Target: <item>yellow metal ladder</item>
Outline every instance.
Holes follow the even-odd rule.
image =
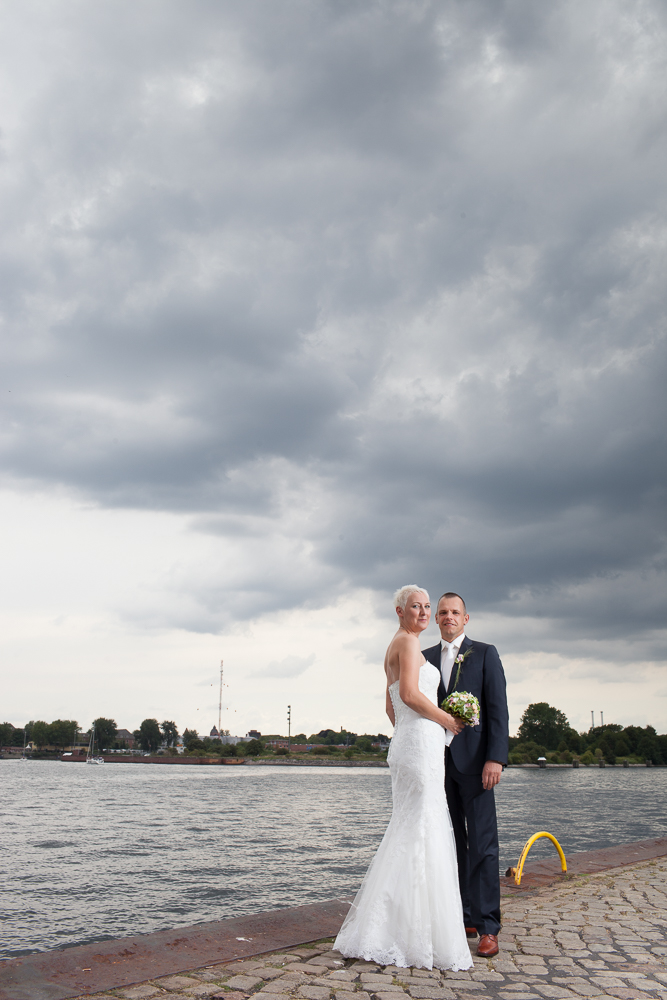
[[[529,851],[533,844],[540,838],[547,838],[552,841],[556,848],[560,857],[562,873],[567,871],[567,865],[564,853],[557,839],[550,833],[546,831],[541,831],[532,835],[526,843],[522,851],[517,867],[508,869],[506,875],[510,876],[513,875],[517,886],[520,885],[524,864]]]

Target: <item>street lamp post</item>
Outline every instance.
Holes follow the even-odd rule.
[[[288,705],[287,715],[288,727],[288,754],[291,746],[291,705]]]

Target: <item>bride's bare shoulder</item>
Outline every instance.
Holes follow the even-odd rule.
[[[417,636],[400,629],[393,638],[392,643],[399,643],[409,648],[410,647],[415,646],[419,647],[419,640]]]
[[[397,655],[420,648],[419,640],[416,636],[401,630],[395,634],[390,643],[387,650],[387,657],[390,658]]]

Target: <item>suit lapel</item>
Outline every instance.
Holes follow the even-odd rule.
[[[445,696],[445,690],[440,671],[441,647],[440,642],[438,644],[423,651],[423,654],[429,663],[430,663],[437,669],[440,676],[437,698],[438,707]]]
[[[455,682],[458,669],[458,665],[455,663],[451,673],[449,683],[446,694],[451,694],[454,689]],[[458,655],[465,654],[468,649],[473,645],[472,641],[466,636],[460,646]],[[465,675],[465,669],[466,661],[463,665],[461,671],[461,682],[457,690],[465,690],[465,688],[460,686]]]
[[[439,670],[440,650],[440,645],[431,647],[423,651],[424,658],[433,665]]]

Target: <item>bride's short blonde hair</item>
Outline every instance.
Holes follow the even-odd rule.
[[[428,592],[426,589],[417,585],[406,585],[395,592],[393,600],[394,600],[394,608],[399,607],[404,610],[411,594],[418,592],[425,594],[430,603],[430,598]]]

